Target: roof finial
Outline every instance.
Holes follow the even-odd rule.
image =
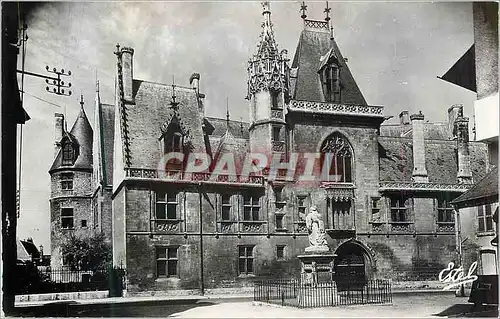
[[[263,15],[270,14],[271,14],[269,1],[265,1],[261,2],[261,4],[263,8],[263,12],[262,13]]]
[[[81,94],[80,104],[83,109],[84,106],[84,101],[83,94]]]
[[[307,17],[307,13],[306,15],[307,9],[307,4],[306,6],[304,1],[302,1],[300,12],[301,10],[302,12],[301,18],[304,19],[308,18]]]
[[[324,21],[329,22],[331,18],[330,18],[329,14],[330,15],[331,8],[329,8],[329,3],[330,2],[326,1],[326,8],[324,10],[325,16],[326,14],[325,19],[326,20]]]
[[[99,93],[99,80],[96,80],[96,92]]]
[[[175,88],[175,75],[173,75],[172,78],[172,100],[170,104],[172,109],[175,111],[177,111],[177,108],[179,104],[180,103],[176,101]]]
[[[230,118],[229,111],[228,101],[228,97],[226,97],[226,121],[228,128],[229,126],[229,122]]]

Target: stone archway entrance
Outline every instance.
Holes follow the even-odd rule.
[[[367,253],[361,245],[352,242],[348,242],[339,246],[335,253],[337,256],[334,262],[334,273],[335,271],[334,279],[340,281],[365,281],[367,278],[366,267],[369,262],[366,257]]]

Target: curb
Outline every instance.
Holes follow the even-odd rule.
[[[67,304],[72,306],[83,305],[101,305],[124,304],[131,304],[129,305],[148,303],[183,304],[195,303],[199,301],[210,301],[227,300],[250,299],[253,303],[253,294],[238,295],[224,294],[219,295],[204,295],[164,296],[138,297],[116,297],[96,299],[81,299],[55,300],[24,302],[16,302],[16,307],[22,308],[25,307],[31,307],[60,304]],[[405,296],[424,294],[454,294],[454,291],[448,291],[433,289],[429,289],[425,290],[398,290],[391,292],[395,296]]]

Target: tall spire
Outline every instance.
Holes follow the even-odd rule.
[[[257,48],[257,53],[250,58],[248,68],[247,68],[249,77],[247,82],[248,88],[247,99],[251,98],[252,94],[262,90],[266,91],[271,89],[277,92],[288,90],[286,81],[288,69],[287,63],[286,50],[279,51],[275,38],[271,20],[270,18],[271,14],[269,2],[266,1],[261,3],[263,11],[264,20],[262,23],[262,30]]]
[[[262,23],[262,31],[260,37],[260,41],[258,45],[257,54],[255,54],[259,57],[268,56],[273,56],[278,54],[278,48],[275,40],[274,33],[272,27],[270,5],[268,1],[266,1],[261,3],[262,7],[262,13],[264,20]]]

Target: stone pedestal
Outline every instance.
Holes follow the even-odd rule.
[[[334,273],[334,258],[338,255],[332,254],[329,250],[325,245],[326,249],[318,249],[318,247],[314,247],[317,249],[306,249],[306,254],[297,256],[301,262],[301,280],[303,284],[309,284],[313,285],[320,282],[332,281]]]

